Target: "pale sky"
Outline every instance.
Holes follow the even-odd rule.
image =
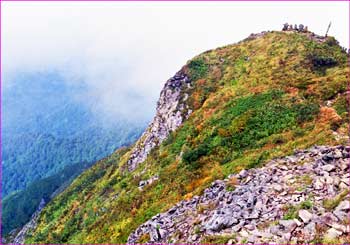
[[[332,24],[329,34],[335,36],[342,46],[347,47],[349,42],[349,6],[347,2],[2,2],[2,50],[3,86],[10,84],[12,78],[21,72],[56,71],[67,77],[67,82],[83,81],[89,86],[88,99],[95,102],[95,110],[104,113],[131,116],[136,118],[151,117],[155,108],[155,102],[165,81],[183,66],[192,57],[204,51],[239,41],[254,33],[270,30],[280,30],[284,22],[308,25],[310,31],[324,35],[330,20]]]

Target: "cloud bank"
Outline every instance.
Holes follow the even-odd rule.
[[[2,7],[2,46],[3,86],[9,86],[13,77],[20,72],[35,72],[56,71],[65,76],[68,83],[82,83],[89,89],[76,97],[85,102],[100,116],[107,116],[111,118],[126,117],[136,120],[151,120],[159,93],[165,81],[184,65],[188,59],[206,50],[239,41],[252,33],[268,30],[280,30],[283,23],[302,23],[309,26],[310,30],[324,35],[330,20],[332,24],[329,34],[335,36],[343,46],[347,46],[349,33],[348,2],[287,2],[283,3],[265,2],[119,2],[3,2]]]

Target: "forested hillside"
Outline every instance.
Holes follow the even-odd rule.
[[[71,183],[72,180],[79,174],[92,165],[92,163],[82,162],[83,163],[74,164],[66,167],[57,173],[48,177],[33,182],[25,189],[10,195],[3,199],[2,204],[2,232],[5,234],[16,228],[21,227],[29,220],[31,216],[38,207],[42,199],[46,203],[52,198],[56,191],[58,193]]]
[[[13,191],[21,190],[33,181],[46,177],[56,173],[66,166],[75,163],[86,161],[95,161],[111,153],[118,147],[132,143],[140,133],[141,129],[136,128],[128,130],[121,127],[117,130],[105,130],[101,128],[92,128],[83,132],[75,138],[60,138],[49,134],[31,133],[3,136],[3,193],[5,196]]]
[[[132,123],[123,118],[118,118],[112,123],[106,124],[90,112],[88,105],[77,100],[76,96],[84,91],[84,87],[66,81],[58,73],[47,73],[29,74],[25,73],[19,75],[14,79],[5,84],[3,91],[2,148],[3,180],[2,191],[4,196],[14,191],[23,189],[33,181],[55,174],[65,166],[85,161],[90,162],[95,161],[111,153],[119,147],[132,142],[136,139],[146,124],[146,122]]]
[[[77,175],[94,162],[110,154],[120,147],[133,143],[139,136],[146,124],[142,121],[133,123],[126,118],[117,118],[112,122],[107,122],[103,119],[96,116],[85,102],[77,100],[76,96],[84,92],[84,87],[65,81],[58,73],[48,73],[28,74],[17,74],[16,79],[6,82],[3,89],[2,146],[2,191],[3,199],[2,221],[3,235],[14,229],[23,226],[29,219],[38,206],[43,197],[46,202],[50,200],[49,196],[58,188],[63,188],[73,176]]]

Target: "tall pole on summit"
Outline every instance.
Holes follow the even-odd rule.
[[[325,36],[326,38],[328,33],[328,32],[331,26],[331,22],[330,22],[327,29]]]

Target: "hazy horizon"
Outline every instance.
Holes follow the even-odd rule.
[[[78,100],[86,104],[99,117],[119,118],[124,117],[134,120],[148,121],[152,118],[160,91],[165,81],[183,66],[192,57],[206,50],[240,41],[252,33],[271,30],[280,30],[285,22],[307,25],[311,31],[323,36],[330,21],[333,23],[328,34],[335,36],[344,47],[348,42],[348,2],[287,2],[283,3],[273,2],[162,2],[95,2],[3,2],[2,30],[3,43],[3,87],[7,87],[17,78],[18,74],[41,74],[57,72],[68,85],[77,84],[85,89],[75,95]]]

